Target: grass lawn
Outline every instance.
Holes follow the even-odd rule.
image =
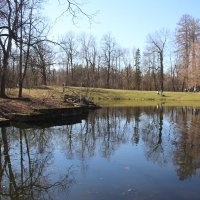
[[[163,96],[158,95],[156,91],[139,91],[133,90],[135,91],[125,90],[113,90],[107,89],[109,90],[101,89],[95,89],[95,95],[94,93],[95,100],[100,102],[106,105],[107,103],[110,105],[115,105],[120,106],[118,105],[131,106],[152,106],[160,104],[162,104],[166,106],[200,106],[200,93],[180,92],[165,92],[164,91]]]
[[[52,87],[43,88],[23,89],[23,95],[24,97],[44,99],[52,98],[56,98],[62,100],[65,94],[80,95],[88,97],[96,103],[105,106],[153,106],[161,104],[168,106],[200,106],[200,93],[186,92],[164,92],[162,96],[158,95],[156,91],[147,91],[125,90],[108,89],[96,88],[90,88],[70,87],[66,87],[64,93],[62,87],[56,87],[50,86]],[[8,89],[8,95],[13,97],[17,97],[17,89]]]

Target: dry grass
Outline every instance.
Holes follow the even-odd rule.
[[[159,105],[168,106],[189,106],[200,107],[200,93],[169,92],[164,92],[164,96],[157,95],[156,91],[137,91],[123,90],[103,89],[99,88],[95,89],[82,88],[78,87],[67,87],[64,92],[62,87],[39,87],[41,88],[23,89],[23,98],[17,98],[18,89],[10,89],[7,91],[8,99],[4,99],[0,98],[0,117],[6,117],[10,113],[25,113],[31,114],[35,112],[35,110],[43,108],[61,108],[72,107],[64,102],[64,94],[78,95],[83,96],[87,96],[92,100],[99,105],[106,106],[155,106]]]
[[[6,92],[9,97],[8,99],[4,99],[0,98],[0,116],[3,116],[8,113],[33,113],[35,109],[50,108],[56,108],[69,107],[69,105],[64,102],[63,99],[63,95],[62,91],[59,90],[59,88],[41,88],[27,89],[23,89],[23,98],[17,98],[17,96],[18,92],[16,88],[14,89],[10,89]]]

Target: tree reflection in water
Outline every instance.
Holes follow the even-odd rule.
[[[76,124],[57,126],[46,128],[27,128],[1,127],[0,156],[0,194],[5,199],[55,199],[55,194],[59,195],[65,193],[65,195],[69,192],[69,188],[75,183],[74,167],[72,164],[74,160],[80,161],[81,173],[88,174],[88,161],[94,157],[99,156],[107,160],[111,159],[114,155],[122,146],[129,145],[129,148],[140,147],[147,160],[157,165],[164,166],[172,163],[179,179],[183,180],[196,175],[197,172],[200,167],[200,133],[199,135],[200,120],[199,109],[195,108],[179,107],[165,107],[158,105],[157,107],[115,108],[105,108],[97,111],[91,112],[88,118]],[[65,169],[56,169],[59,165],[67,167]],[[62,160],[58,161],[61,153]]]
[[[166,164],[168,158],[167,157],[168,155],[165,148],[165,144],[162,144],[166,141],[164,140],[163,139],[163,107],[159,105],[158,105],[156,109],[150,114],[148,116],[147,120],[143,126],[143,129],[142,138],[145,143],[146,151],[146,157],[154,162],[155,162],[161,165],[165,165],[165,162]],[[167,139],[170,140],[170,138]]]
[[[199,109],[195,108],[182,107],[163,107],[161,104],[156,107],[142,108],[141,107],[131,108],[108,108],[100,111],[99,116],[95,117],[92,114],[88,120],[92,127],[95,124],[90,122],[90,120],[95,118],[96,128],[91,129],[96,131],[92,135],[96,135],[97,138],[101,138],[100,150],[103,156],[107,158],[121,145],[119,144],[127,143],[132,139],[133,144],[144,143],[145,154],[148,159],[160,165],[164,165],[172,160],[173,160],[176,171],[178,176],[181,180],[190,177],[196,173],[196,170],[200,168],[200,133],[199,135],[200,120]],[[97,128],[101,126],[101,129]],[[131,132],[133,133],[131,137]]]
[[[54,199],[53,191],[56,189],[62,189],[67,191],[70,186],[74,181],[71,168],[67,169],[66,173],[62,178],[57,181],[52,181],[48,173],[49,169],[48,168],[53,159],[52,150],[50,152],[48,146],[49,140],[43,128],[39,131],[34,129],[30,130],[26,130],[13,128],[9,128],[1,127],[1,140],[0,175],[0,180],[1,186],[0,195],[5,199]],[[36,146],[38,147],[36,150]]]
[[[144,143],[145,154],[147,159],[162,166],[173,160],[179,178],[182,179],[192,176],[200,166],[199,152],[200,144],[200,137],[199,133],[200,121],[199,111],[197,108],[163,107],[161,104],[156,107],[150,107],[144,108],[140,107],[132,108],[106,108],[90,114],[87,120],[86,120],[79,126],[70,125],[64,128],[65,136],[63,137],[63,147],[66,151],[67,158],[71,158],[78,156],[85,164],[85,170],[87,163],[85,163],[86,158],[91,157],[98,153],[100,153],[102,157],[107,158],[111,157],[115,151],[119,148],[121,144],[125,144],[132,141],[133,145]]]

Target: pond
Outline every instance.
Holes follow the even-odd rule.
[[[200,193],[199,187],[200,181],[200,109],[188,107],[166,107],[159,106],[155,107],[104,108],[97,111],[92,111],[85,119],[67,122],[58,125],[49,123],[40,125],[20,124],[13,124],[13,126],[0,128],[0,199],[42,199],[97,200],[131,200],[135,199],[140,200],[174,199],[178,200],[189,199],[199,199]]]

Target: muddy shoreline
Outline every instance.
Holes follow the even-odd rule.
[[[86,108],[82,107],[74,107],[70,108],[57,108],[43,109],[39,109],[35,110],[35,112],[29,114],[25,113],[8,113],[3,116],[5,117],[1,117],[0,120],[0,126],[3,126],[8,125],[12,123],[26,123],[39,124],[51,122],[58,123],[65,123],[68,121],[76,119],[81,119],[86,118],[89,112],[90,111]]]
[[[86,107],[72,107],[65,103],[60,99],[52,101],[48,100],[49,101],[42,101],[39,99],[30,99],[26,100],[22,99],[4,99],[0,98],[0,126],[6,126],[12,123],[26,123],[39,124],[49,122],[63,123],[67,123],[66,120],[71,121],[69,120],[86,118],[90,110]]]

